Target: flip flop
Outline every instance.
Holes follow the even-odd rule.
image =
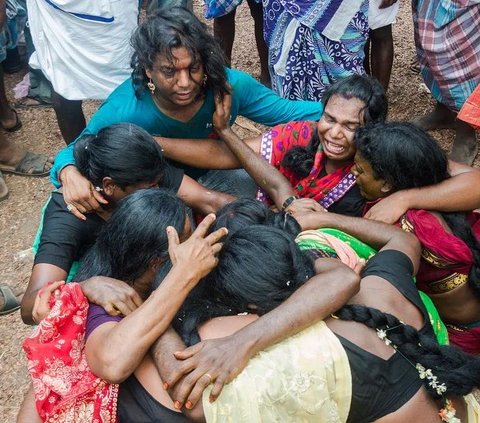
[[[2,173],[0,171],[0,202],[8,198],[9,194],[9,190],[3,177]]]
[[[12,313],[20,308],[20,304],[9,286],[5,285],[0,285],[0,293],[4,299],[4,303],[0,310],[0,315],[6,315]]]
[[[30,152],[27,152],[14,169],[5,168],[0,166],[0,170],[1,172],[30,177],[44,177],[50,175],[50,170],[45,171],[45,166],[49,158],[49,156],[45,154],[38,154]]]
[[[419,74],[420,72],[420,66],[418,60],[414,59],[409,65],[409,68],[412,73]]]
[[[52,108],[53,104],[36,98],[27,96],[22,99],[22,100],[26,100],[30,99],[35,101],[39,103],[33,104],[28,104],[24,102],[20,101],[16,103],[12,104],[15,109],[29,109],[48,108]]]
[[[14,132],[18,130],[22,127],[22,123],[20,119],[16,110],[15,109],[11,109],[15,115],[16,119],[16,124],[12,127],[7,128],[2,125],[1,126],[5,131],[10,132]]]

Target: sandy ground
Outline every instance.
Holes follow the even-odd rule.
[[[9,284],[12,288],[21,290],[26,287],[31,269],[32,259],[30,249],[38,224],[41,209],[52,188],[48,178],[25,178],[7,175],[6,181],[10,189],[10,198],[0,204],[0,282]],[[432,107],[433,103],[429,95],[422,87],[421,78],[409,71],[409,65],[414,55],[413,34],[409,2],[402,2],[401,10],[394,28],[395,55],[391,85],[389,90],[390,112],[390,120],[408,120],[426,112]],[[22,323],[19,312],[0,317],[0,420],[4,422],[13,422],[28,384],[25,359],[21,348],[21,341],[29,334],[31,329]],[[24,126],[21,130],[8,136],[20,145],[33,151],[54,154],[65,145],[59,134],[53,109],[32,109],[18,111]],[[233,58],[233,66],[259,77],[259,68],[253,34],[253,24],[246,3],[239,8],[237,15],[237,40],[234,47]],[[446,151],[450,148],[453,137],[452,131],[444,131],[434,134]],[[5,75],[7,90],[13,101],[12,87],[22,79],[23,74]],[[88,117],[94,112],[99,103],[89,102],[84,106]],[[197,2],[196,13],[201,12]],[[240,132],[245,133],[244,129],[238,128]]]

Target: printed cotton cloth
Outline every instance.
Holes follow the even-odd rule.
[[[368,0],[362,0],[321,0],[313,1],[264,0],[264,37],[269,50],[269,68],[273,89],[284,98],[320,101],[327,86],[339,79],[354,74],[364,74],[364,47],[369,35],[368,12]]]
[[[412,0],[412,7],[414,26],[415,43],[422,77],[434,98],[454,111],[459,111],[469,96],[480,82],[480,0]]]

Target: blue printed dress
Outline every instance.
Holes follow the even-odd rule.
[[[269,66],[272,82],[272,88],[281,96],[288,99],[321,100],[326,87],[338,79],[354,74],[365,74],[364,65],[364,47],[369,34],[368,15],[368,0],[319,0],[315,1],[305,0],[263,0],[264,14],[264,35],[269,51]]]

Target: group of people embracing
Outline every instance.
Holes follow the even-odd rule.
[[[283,99],[242,71],[226,68],[219,47],[192,13],[181,7],[149,15],[133,35],[132,77],[116,88],[93,116],[82,135],[56,157],[51,177],[57,189],[46,204],[35,244],[35,262],[21,311],[24,322],[38,325],[24,344],[32,385],[21,408],[17,421],[168,422],[200,421],[215,422],[480,422],[480,406],[472,392],[480,385],[480,259],[478,215],[472,211],[480,206],[480,171],[448,160],[438,144],[424,131],[409,123],[387,122],[387,100],[380,82],[365,76],[349,76],[329,86],[321,103]],[[240,139],[230,127],[240,115],[272,128],[252,139]]]

